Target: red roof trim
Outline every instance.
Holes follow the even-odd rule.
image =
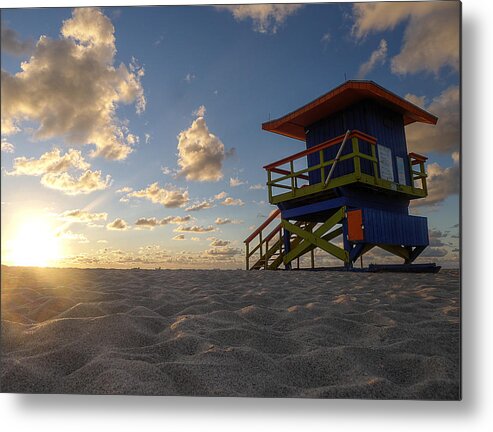
[[[341,95],[346,92],[348,97],[357,98],[358,95],[379,100],[397,109],[403,113],[405,125],[417,122],[421,122],[431,124],[436,124],[438,119],[437,117],[406,100],[389,91],[372,81],[362,81],[350,80],[341,85],[322,96],[296,110],[282,117],[262,124],[262,129],[304,141],[305,137],[304,128],[309,125],[322,118],[329,113],[343,108],[351,103],[344,100]],[[338,108],[333,109],[333,102],[337,100]],[[332,105],[330,109],[328,105]]]

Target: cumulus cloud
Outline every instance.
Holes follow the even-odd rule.
[[[189,214],[184,216],[169,216],[164,218],[160,220],[160,224],[162,225],[173,224],[180,224],[188,222],[192,220],[192,218]]]
[[[188,222],[192,220],[191,216],[187,215],[185,216],[169,216],[164,218],[160,220],[154,217],[150,218],[140,218],[136,221],[135,225],[139,228],[147,228],[152,229],[157,226],[163,225],[174,224],[179,224]]]
[[[29,40],[21,40],[17,32],[11,28],[7,27],[6,23],[2,21],[1,26],[1,51],[7,53],[17,56],[25,55],[31,53],[34,47],[33,41]]]
[[[232,14],[237,21],[242,21],[250,19],[252,21],[254,31],[262,33],[270,33],[275,34],[279,28],[285,21],[287,17],[298,11],[303,6],[298,4],[247,4],[245,5],[233,5],[215,6],[219,10],[226,10],[232,13]]]
[[[214,199],[216,200],[220,200],[226,198],[228,195],[228,193],[224,191],[223,191],[219,193],[215,195],[214,194]]]
[[[435,2],[384,2],[354,3],[353,8],[354,25],[352,30],[354,35],[360,39],[370,33],[394,29],[399,23],[406,22],[403,43],[399,54],[392,58],[391,65],[392,72],[398,74],[405,74],[423,71],[429,71],[437,74],[443,66],[448,66],[457,71],[459,67],[459,40],[460,18],[460,4],[456,2],[439,1]]]
[[[7,153],[14,153],[15,149],[15,147],[12,143],[8,142],[5,138],[2,138],[1,143],[1,151]]]
[[[22,157],[15,158],[13,164],[13,170],[7,173],[7,175],[20,175],[41,176],[41,184],[49,188],[61,191],[68,195],[87,194],[97,190],[103,190],[110,186],[111,182],[111,176],[102,177],[101,171],[93,171],[89,169],[90,164],[85,161],[80,151],[71,149],[66,153],[62,155],[60,150],[56,148],[51,151],[44,153],[39,159]],[[68,170],[83,171],[80,175],[70,174]]]
[[[454,166],[443,168],[437,163],[432,163],[427,166],[427,171],[428,177],[427,181],[428,189],[428,195],[426,198],[412,201],[413,206],[430,206],[437,205],[451,195],[458,194],[460,191],[460,169],[458,157],[458,153],[454,153],[452,157]]]
[[[178,189],[172,185],[166,185],[162,189],[157,182],[155,182],[144,189],[132,192],[127,195],[127,197],[145,198],[156,204],[160,204],[168,208],[174,208],[184,206],[189,200],[188,190]]]
[[[128,225],[126,221],[120,218],[116,218],[115,220],[108,224],[106,225],[107,229],[112,230],[126,230],[128,227]]]
[[[69,222],[78,223],[91,223],[99,221],[105,221],[109,215],[106,212],[94,213],[89,212],[85,210],[79,209],[75,209],[73,210],[68,210],[58,215],[59,219]]]
[[[219,217],[215,219],[215,224],[219,225],[234,224],[241,224],[242,222],[242,221],[234,219],[233,220],[229,218],[223,218]]]
[[[49,173],[42,176],[41,179],[41,184],[49,188],[60,191],[68,195],[88,194],[97,190],[104,190],[110,186],[110,177],[108,176],[104,180],[101,175],[101,171],[96,171],[88,170],[79,176],[73,176],[65,172],[60,174]]]
[[[225,256],[233,256],[238,255],[242,253],[239,249],[226,246],[227,247],[216,247],[209,249],[204,252],[208,255],[209,255],[216,256],[214,255]]]
[[[194,120],[189,128],[181,132],[178,136],[178,164],[180,168],[177,175],[184,176],[187,180],[200,181],[217,181],[223,178],[222,168],[223,162],[226,156],[224,145],[220,139],[209,131],[204,117],[199,117]]]
[[[128,130],[115,114],[119,104],[135,103],[137,112],[145,110],[145,98],[140,80],[145,71],[134,62],[128,67],[123,64],[114,66],[115,46],[114,27],[109,19],[97,8],[73,9],[72,17],[63,22],[60,39],[52,39],[46,36],[41,36],[29,60],[21,64],[21,72],[14,74],[1,70],[1,112],[2,134],[17,133],[23,121],[32,121],[39,125],[33,138],[42,140],[60,136],[70,143],[95,145],[92,156],[101,156],[111,159],[125,159],[132,150],[128,137]]]
[[[179,240],[177,241],[185,240],[185,236],[183,234],[179,234],[175,236],[171,239],[174,240]]]
[[[185,207],[185,211],[198,211],[214,207],[214,204],[210,201],[205,200],[205,201],[200,202],[192,205],[186,208]]]
[[[358,74],[358,79],[362,79],[366,77],[377,65],[385,63],[387,55],[387,41],[384,39],[382,39],[379,44],[378,48],[372,52],[369,59],[364,63],[360,67]]]
[[[135,226],[139,228],[147,228],[151,229],[155,227],[156,226],[160,225],[159,221],[155,218],[151,218],[140,218],[135,222]]]
[[[228,240],[224,240],[213,238],[210,244],[211,247],[221,247],[228,246],[231,242]]]
[[[119,189],[115,192],[118,193],[119,193],[123,194],[132,192],[134,190],[130,187],[124,187]]]
[[[175,232],[187,232],[200,233],[204,233],[216,231],[216,230],[217,229],[212,226],[206,226],[208,227],[193,225],[195,226],[183,226],[181,225],[175,229]]]
[[[54,149],[41,155],[39,159],[22,157],[15,158],[13,164],[13,170],[7,173],[10,175],[24,175],[39,176],[48,173],[60,173],[70,170],[68,169],[85,170],[89,168],[90,164],[85,161],[80,151],[71,149],[66,153],[62,155],[60,149],[54,147]]]
[[[217,219],[216,217],[215,223],[218,225],[223,225],[232,223],[232,220],[228,218],[222,218],[218,217]]]
[[[406,127],[406,136],[410,151],[421,152],[433,152],[450,153],[458,150],[460,145],[460,90],[458,86],[450,86],[437,97],[433,99],[429,105],[425,105],[425,98],[411,94],[407,94],[405,98],[427,110],[439,118],[438,123],[434,125],[419,123],[415,123]]]
[[[230,187],[235,187],[246,184],[248,182],[238,179],[240,178],[236,177],[234,178],[230,178],[229,185],[230,183]]]
[[[227,197],[221,203],[222,205],[229,206],[243,206],[244,204],[244,202],[240,199],[235,199],[231,197]]]

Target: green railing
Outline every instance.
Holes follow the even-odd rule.
[[[275,204],[284,201],[324,191],[356,182],[378,187],[392,191],[404,193],[415,198],[423,197],[427,195],[426,180],[426,174],[424,164],[427,158],[413,153],[409,154],[409,164],[412,181],[410,185],[403,185],[381,178],[379,174],[378,158],[376,152],[376,138],[359,131],[349,131],[345,134],[265,166],[268,178],[267,184],[270,203]],[[349,173],[332,176],[338,163],[353,160],[353,170]],[[325,160],[327,148],[340,145],[339,149],[335,158]],[[318,163],[310,166],[306,166],[306,156],[318,154]],[[309,182],[311,172],[320,172],[320,181],[314,185]],[[371,163],[371,174],[362,170],[361,161],[366,160]],[[370,144],[369,154],[360,151],[360,141]],[[351,152],[342,155],[343,147],[351,145]],[[302,161],[304,166],[296,169],[296,161]],[[415,180],[421,180],[421,187],[415,187]],[[414,165],[419,165],[420,171],[414,171]],[[276,193],[281,189],[281,193]]]

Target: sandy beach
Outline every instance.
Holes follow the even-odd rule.
[[[458,399],[460,395],[460,314],[459,271],[443,270],[437,274],[371,274],[332,272],[260,272],[205,270],[160,270],[42,269],[2,267],[1,340],[2,349],[1,392],[274,397],[422,399]]]

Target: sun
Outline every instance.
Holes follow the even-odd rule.
[[[47,221],[41,218],[34,218],[23,221],[19,226],[12,240],[8,241],[7,245],[8,255],[7,260],[11,265],[18,266],[30,266],[45,267],[56,264],[61,257],[61,248],[60,239],[56,232]]]

